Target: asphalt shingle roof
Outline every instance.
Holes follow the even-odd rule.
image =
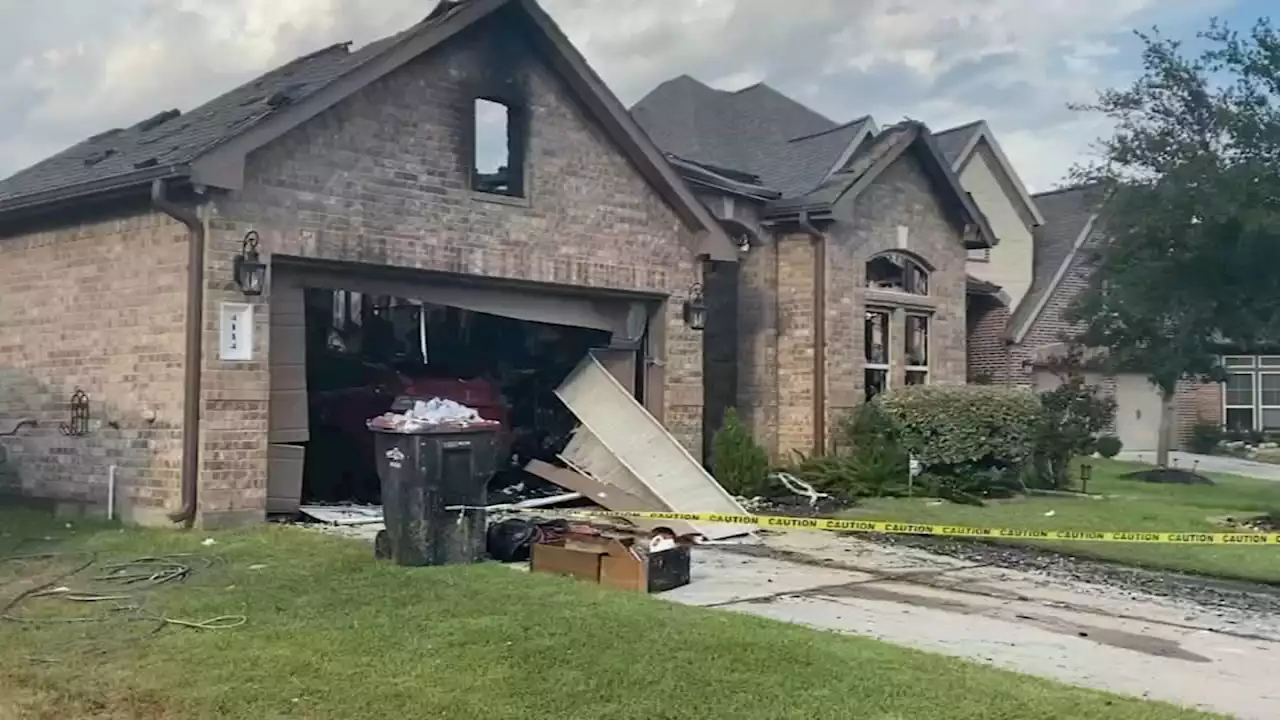
[[[847,146],[872,124],[869,116],[841,125],[762,83],[734,92],[716,90],[684,74],[660,85],[632,107],[633,117],[662,151],[699,163],[737,170],[758,176],[763,184],[790,197],[811,192],[821,183]]]
[[[935,133],[934,138],[944,158],[954,166],[955,162],[973,137],[979,131],[982,121],[978,120],[967,124],[955,127]]]
[[[810,192],[771,203],[770,210],[776,212],[833,204],[883,157],[894,149],[919,127],[918,123],[904,122],[885,128],[850,158],[848,162]]]
[[[1031,286],[1009,321],[1008,327],[1015,332],[1024,324],[1047,293],[1052,291],[1051,284],[1059,269],[1071,254],[1079,237],[1101,206],[1101,197],[1096,186],[1084,186],[1036,194],[1032,197],[1046,222],[1034,230],[1033,277]]]
[[[165,111],[129,127],[103,131],[0,182],[0,207],[39,194],[87,184],[110,181],[149,169],[185,165],[215,147],[249,129],[278,110],[306,98],[423,27],[449,17],[459,5],[444,1],[421,23],[405,31],[370,44],[352,53],[349,43],[336,44],[298,58],[185,113]]]

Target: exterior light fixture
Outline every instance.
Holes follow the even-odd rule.
[[[701,284],[695,283],[690,288],[688,298],[685,302],[683,309],[683,319],[689,328],[699,331],[705,329],[707,309]]]
[[[258,251],[259,237],[257,232],[251,230],[244,236],[241,252],[234,259],[234,272],[235,282],[246,296],[256,296],[261,295],[264,289],[266,272],[266,266],[260,259]]]

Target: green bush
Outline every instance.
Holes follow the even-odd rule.
[[[1199,454],[1212,454],[1217,452],[1226,435],[1221,425],[1214,422],[1200,422],[1193,427],[1192,434],[1189,444],[1191,452]]]
[[[1104,458],[1110,459],[1115,457],[1120,453],[1123,448],[1122,441],[1117,437],[1113,435],[1105,435],[1097,439],[1096,444],[1097,453]]]
[[[729,408],[725,414],[722,425],[713,438],[712,453],[713,475],[727,491],[737,496],[754,497],[765,494],[771,469],[767,451],[756,442],[747,428],[743,426],[735,408]]]
[[[834,434],[834,452],[825,456],[807,457],[798,454],[797,461],[791,472],[820,491],[846,502],[862,497],[896,497],[907,492],[909,466],[907,455],[895,440],[893,424],[876,402],[863,404],[839,423]]]
[[[1035,486],[1053,489],[1065,489],[1070,482],[1069,463],[1075,456],[1092,454],[1096,448],[1096,436],[1114,421],[1116,403],[1113,398],[1100,396],[1095,386],[1088,384],[1081,373],[1072,371],[1068,373],[1060,387],[1038,394],[1041,407],[1035,442],[1034,469],[1029,483]]]
[[[895,436],[903,449],[918,459],[931,473],[950,474],[947,469],[967,466],[1019,468],[1032,456],[1041,403],[1031,391],[997,386],[940,386],[913,386],[894,390],[880,397],[879,403],[894,426]]]

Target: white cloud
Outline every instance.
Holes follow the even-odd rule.
[[[722,88],[767,81],[839,121],[872,112],[884,123],[909,115],[941,127],[983,117],[989,120],[1029,185],[1043,189],[1060,177],[1103,126],[1094,119],[1075,117],[1064,108],[1067,102],[1091,99],[1097,87],[1119,83],[1138,58],[1119,55],[1116,40],[1132,25],[1158,20],[1166,27],[1191,15],[1204,18],[1227,0],[805,0],[544,0],[544,4],[624,102],[632,102],[662,80],[685,72]],[[303,52],[350,38],[360,44],[411,25],[430,8],[421,0],[102,0],[91,5],[78,0],[48,0],[44,3],[0,3],[0,175],[12,172],[106,127],[129,124],[168,107],[189,108],[216,93]]]

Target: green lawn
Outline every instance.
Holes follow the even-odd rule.
[[[880,499],[867,501],[845,517],[910,522],[1053,530],[1115,530],[1192,532],[1197,531],[1221,532],[1225,529],[1214,520],[1280,510],[1280,483],[1225,475],[1209,475],[1218,484],[1211,486],[1160,485],[1122,479],[1121,475],[1147,466],[1091,459],[1094,469],[1088,492],[1103,495],[1104,499],[1039,496],[1016,502],[989,504],[985,507],[932,503],[919,499]],[[1234,579],[1280,583],[1280,546],[1150,545],[1077,542],[1063,543],[1027,541],[1032,544],[1074,554],[1138,565]]]
[[[35,514],[0,510],[0,554],[91,551],[99,568],[110,561],[173,553],[216,554],[221,560],[208,568],[198,557],[187,561],[197,570],[187,582],[144,590],[141,603],[151,615],[190,620],[243,613],[248,623],[230,630],[200,630],[118,617],[110,622],[26,624],[0,620],[0,718],[504,718],[782,718],[851,717],[906,720],[914,718],[996,720],[1107,718],[1121,720],[1209,717],[1163,705],[1082,690],[861,638],[842,636],[728,612],[698,609],[551,577],[528,575],[495,565],[444,569],[407,569],[374,562],[365,545],[284,527],[215,535],[216,545],[203,546],[206,534],[85,527],[67,528]],[[50,560],[0,562],[0,608],[22,589],[80,565],[90,556],[69,553]],[[26,617],[57,617],[96,611],[93,607],[42,598],[26,601],[14,610]],[[76,588],[91,586],[93,567],[59,583]],[[22,542],[22,538],[46,536],[54,542]]]

